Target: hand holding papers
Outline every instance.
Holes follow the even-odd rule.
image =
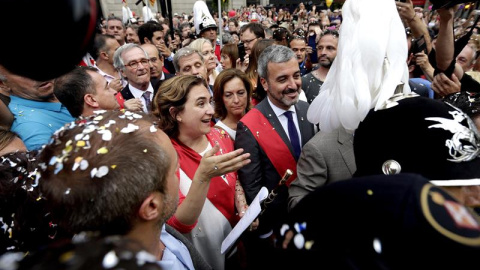
[[[250,225],[257,217],[261,213],[261,209],[260,202],[267,198],[268,194],[268,191],[266,187],[262,187],[261,189],[250,205],[245,214],[233,229],[227,236],[223,242],[221,248],[221,253],[224,254]]]

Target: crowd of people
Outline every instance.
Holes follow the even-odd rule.
[[[346,0],[338,10],[303,2],[294,8],[254,5],[211,15],[205,1],[196,1],[191,14],[174,14],[171,21],[158,13],[149,20],[111,15],[100,21],[92,45],[80,63],[62,75],[45,82],[12,72],[0,62],[0,263],[0,269],[269,269],[273,268],[364,269],[467,269],[475,265],[480,249],[480,65],[480,16],[474,5],[434,0],[432,5],[414,6],[411,0],[393,1]],[[269,191],[269,203],[226,252],[222,252],[222,243],[248,211],[263,187]]]

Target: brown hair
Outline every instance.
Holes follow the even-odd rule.
[[[180,75],[165,81],[160,87],[157,94],[155,95],[152,113],[159,118],[158,125],[167,135],[173,138],[178,137],[178,124],[176,119],[176,115],[183,110],[190,90],[195,86],[202,85],[208,88],[204,78],[191,75]],[[170,112],[170,108],[175,108],[175,113],[173,116]]]
[[[232,69],[227,69],[221,72],[217,77],[214,84],[213,90],[214,94],[213,95],[213,99],[215,103],[215,118],[220,118],[220,120],[225,119],[228,114],[228,112],[226,108],[223,100],[224,90],[225,84],[235,78],[239,78],[243,83],[247,92],[247,104],[246,108],[245,113],[249,111],[251,107],[251,103],[250,101],[253,89],[253,87],[250,81],[244,72],[235,68],[230,68]]]
[[[14,139],[18,137],[19,136],[15,133],[9,130],[2,127],[0,127],[0,151],[2,150],[10,144]]]
[[[257,72],[258,60],[260,55],[263,51],[266,48],[274,44],[274,40],[270,39],[263,39],[256,42],[252,49],[252,55],[249,56],[249,66],[248,66],[246,71],[245,72],[250,80],[256,82],[258,78]]]
[[[226,44],[222,47],[221,51],[221,55],[226,55],[230,60],[232,64],[232,67],[235,67],[236,60],[240,57],[239,56],[237,44]]]
[[[39,156],[41,179],[39,185],[42,195],[46,198],[52,213],[58,220],[60,227],[72,233],[77,233],[83,231],[99,231],[106,235],[119,234],[123,235],[129,232],[136,223],[138,210],[143,201],[153,192],[159,192],[165,195],[167,187],[166,177],[171,160],[155,139],[157,130],[152,129],[154,119],[142,112],[116,111],[108,111],[102,114],[78,120],[58,131],[53,138],[53,142],[44,148]]]

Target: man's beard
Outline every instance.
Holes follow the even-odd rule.
[[[174,197],[168,194],[163,194],[164,198],[164,208],[163,208],[161,213],[161,217],[159,221],[162,224],[164,224],[173,216],[177,209],[179,200],[178,195]]]
[[[333,62],[334,61],[327,58],[328,62],[323,62],[319,61],[320,66],[325,67],[323,68],[328,68],[328,70],[331,66]]]

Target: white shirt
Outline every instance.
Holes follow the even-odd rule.
[[[95,66],[97,69],[99,74],[100,74],[105,78],[108,83],[109,83],[113,80],[116,79],[115,77],[107,73],[106,73],[97,66]],[[128,80],[121,79],[122,85],[124,87],[126,86],[128,82],[126,81]],[[120,78],[122,78],[121,76],[120,74]]]
[[[148,113],[145,100],[143,96],[144,92],[148,91],[149,93],[150,91],[150,100],[152,103],[154,95],[154,91],[152,86],[150,82],[148,89],[144,91],[133,87],[130,83],[129,88],[133,96],[140,99],[143,105],[143,111],[146,113]]]
[[[288,131],[288,118],[283,114],[287,111],[286,110],[279,108],[271,102],[270,98],[267,95],[267,99],[270,105],[280,122],[288,138],[290,139]],[[302,140],[298,122],[297,115],[295,108],[295,106],[291,105],[288,111],[292,111],[292,117],[297,130],[300,145],[302,145]]]

